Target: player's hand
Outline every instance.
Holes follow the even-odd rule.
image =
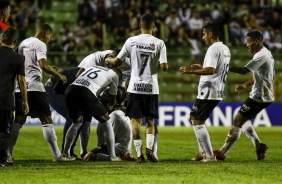
[[[202,65],[200,64],[192,64],[191,67],[193,69],[202,69]]]
[[[29,106],[27,102],[23,102],[22,105],[22,110],[25,115],[29,112]]]
[[[59,77],[59,78],[63,83],[64,84],[68,83],[67,82],[67,79],[65,75],[60,74]]]
[[[181,66],[179,70],[181,73],[182,74],[191,74],[193,70],[191,67],[185,66]]]
[[[238,85],[237,85],[235,89],[236,94],[239,94],[239,92],[247,88],[246,87],[246,86],[242,84]]]

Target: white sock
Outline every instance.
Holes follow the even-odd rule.
[[[44,124],[46,125],[42,125],[43,134],[45,139],[49,146],[52,152],[54,158],[59,158],[61,154],[61,153],[58,147],[56,134],[55,131],[53,124]]]
[[[13,123],[11,129],[10,135],[8,139],[8,142],[7,155],[12,156],[13,148],[15,145],[17,141],[20,129],[22,128],[22,126],[16,123]]]
[[[197,141],[198,145],[199,153],[204,153],[205,152],[202,146],[198,140],[198,137],[196,129],[194,125],[193,126],[194,131]]]
[[[154,134],[146,134],[146,148],[151,149],[149,150],[153,150],[154,138],[155,137]]]
[[[199,144],[202,146],[206,154],[207,158],[213,158],[214,156],[210,140],[209,134],[207,130],[205,125],[195,125],[195,129],[196,131]]]
[[[257,150],[261,142],[255,130],[254,129],[254,128],[250,121],[246,121],[248,122],[244,123],[241,129],[242,132],[245,133],[246,136],[251,140],[253,144],[256,148]]]
[[[142,154],[142,140],[140,139],[136,140],[134,140],[134,145],[136,150],[137,156],[138,157],[140,157]]]
[[[233,126],[232,126],[227,136],[224,144],[220,150],[220,152],[222,155],[226,155],[227,153],[235,142],[237,141],[240,136],[241,132],[241,128]]]
[[[81,125],[80,136],[80,154],[86,153],[87,152],[87,148],[89,139],[90,131],[90,123],[92,122],[83,122],[82,127]]]
[[[153,153],[156,158],[157,158],[158,144],[158,134],[155,134],[154,142],[153,147]]]
[[[72,124],[69,128],[67,132],[65,137],[65,141],[64,145],[63,154],[70,155],[70,149],[73,143],[79,129],[82,125],[82,123],[72,123]]]
[[[106,122],[100,124],[103,126],[104,132],[104,136],[107,143],[107,147],[108,149],[109,155],[111,158],[115,158],[116,157],[115,150],[115,137],[113,129],[111,120],[109,120]]]

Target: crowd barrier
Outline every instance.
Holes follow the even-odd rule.
[[[189,116],[191,109],[193,105],[193,102],[159,102],[159,119],[156,119],[156,123],[161,127],[166,126],[170,126],[181,127],[179,126],[190,127],[191,123],[189,120]],[[240,107],[242,103],[238,102],[220,102],[215,108],[209,118],[206,122],[206,126],[231,126],[233,118],[236,114]],[[264,126],[268,127],[273,126],[282,126],[282,103],[273,103],[266,109],[262,111],[252,120],[251,120],[254,126]],[[51,108],[53,123],[54,121],[54,125],[64,125],[65,119],[59,114]],[[38,118],[31,119],[29,116],[25,125],[41,125]],[[96,126],[98,122],[93,118],[91,125]]]

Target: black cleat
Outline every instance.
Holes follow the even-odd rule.
[[[143,154],[139,157],[138,157],[136,162],[139,163],[145,163],[146,162]]]
[[[147,159],[151,162],[157,163],[158,161],[158,159],[154,156],[153,151],[147,148],[146,147],[146,151]]]

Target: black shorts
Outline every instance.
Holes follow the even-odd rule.
[[[76,119],[83,115],[85,117],[93,117],[98,120],[104,115],[108,112],[106,108],[90,90],[85,87],[73,85],[70,85],[67,89],[65,93],[66,104],[69,111],[70,117],[75,120]]]
[[[247,98],[240,108],[238,113],[239,113],[243,116],[249,119],[255,118],[256,115],[261,111],[267,107],[271,104],[271,102],[267,103],[261,103],[257,102],[250,98]]]
[[[10,134],[11,128],[11,126],[14,120],[14,111],[8,110],[0,110],[0,133]]]
[[[128,102],[126,110],[126,115],[130,117],[131,118],[140,119],[138,118],[148,117],[155,118],[159,118],[158,111],[158,95],[151,95],[139,94],[129,93],[128,96]]]
[[[28,91],[27,93],[29,109],[29,113],[26,115],[23,113],[22,108],[22,100],[21,93],[17,92],[18,93],[15,93],[16,114],[14,114],[17,116],[30,116],[33,118],[38,118],[51,116],[51,114],[49,102],[45,92],[32,91]]]
[[[191,116],[195,117],[196,120],[199,120],[204,121],[208,119],[211,113],[215,107],[220,101],[221,100],[208,100],[196,99],[196,100],[193,105],[192,109],[190,113],[190,117]]]

